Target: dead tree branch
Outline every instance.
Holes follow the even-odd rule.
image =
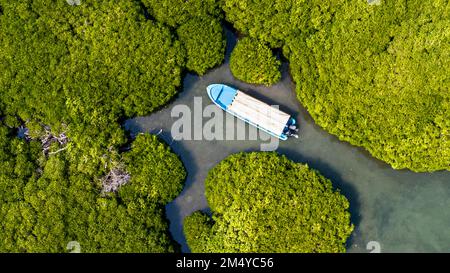
[[[125,184],[129,181],[131,177],[129,173],[127,172],[126,172],[125,168],[122,164],[118,164],[118,165],[112,168],[111,169],[101,180],[102,184],[102,192],[104,193],[113,192],[117,192],[120,186],[124,185]]]
[[[53,134],[48,126],[44,126],[44,131],[45,131],[44,135],[40,138],[42,145],[44,155],[55,154],[67,149],[67,143],[69,142],[69,138],[66,136],[65,132],[60,133],[59,135],[55,135]],[[58,143],[61,148],[62,146],[62,148],[54,152],[50,152],[50,148],[53,143]]]
[[[33,136],[28,128],[24,125],[19,127],[19,136],[20,136],[27,141],[36,140],[41,142],[43,154],[46,156],[58,153],[67,149],[68,147],[67,145],[70,140],[67,136],[65,132],[63,132],[58,135],[54,134],[49,126],[41,124],[43,130],[37,134],[39,136]],[[53,143],[57,143],[60,148],[56,151],[50,151]],[[67,127],[64,125],[63,123],[63,127]]]

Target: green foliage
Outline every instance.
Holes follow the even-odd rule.
[[[403,1],[384,1],[378,6],[369,6],[363,1],[353,1],[335,13],[333,22],[323,26],[321,30],[288,41],[285,51],[291,62],[291,70],[297,85],[297,93],[300,100],[307,108],[318,124],[341,139],[368,149],[372,155],[389,163],[395,168],[407,168],[417,171],[450,170],[450,20],[449,4],[436,12],[435,1],[414,1],[407,4]]]
[[[60,114],[56,119],[60,122],[65,117],[63,109],[66,100],[69,106],[86,112],[94,112],[89,119],[96,118],[95,113],[113,117],[124,112],[126,116],[146,114],[163,105],[176,94],[176,89],[180,84],[181,69],[184,64],[184,55],[179,43],[173,39],[170,30],[144,18],[134,1],[104,1],[100,4],[96,1],[85,1],[78,7],[72,7],[63,1],[57,1],[50,10],[48,1],[22,1],[22,4],[10,3],[5,6],[5,14],[2,18],[2,71],[8,71],[2,78],[1,85],[13,98],[25,103],[21,105],[7,105],[24,120],[32,116],[47,119],[54,113],[54,108],[42,103],[56,103]],[[49,111],[48,115],[36,116],[43,111]],[[29,113],[19,113],[21,108]],[[36,114],[34,107],[39,107]]]
[[[206,195],[208,203],[213,213],[212,220],[202,213],[197,212],[185,219],[184,230],[188,244],[193,252],[344,252],[346,240],[354,229],[350,222],[349,204],[346,198],[337,191],[333,190],[331,182],[307,166],[290,161],[286,157],[271,153],[254,152],[256,153],[242,153],[230,156],[210,171],[206,180]]]
[[[210,1],[208,5],[201,5],[200,1],[195,9],[186,3],[185,25],[180,26],[183,45],[176,37],[175,31],[156,21],[144,18],[144,11],[137,1],[103,1],[85,0],[78,6],[71,6],[65,1],[43,1],[23,0],[19,1],[0,1],[4,13],[0,18],[0,95],[0,110],[9,124],[13,124],[16,117],[24,121],[37,121],[50,126],[54,132],[62,132],[61,124],[67,124],[66,134],[74,141],[70,156],[75,160],[80,159],[76,170],[90,174],[97,174],[102,163],[100,158],[112,148],[116,148],[126,141],[118,121],[138,115],[146,115],[162,107],[176,95],[181,83],[181,76],[188,59],[188,68],[201,73],[223,61],[224,44],[220,25],[216,18],[203,16],[219,16],[216,1]],[[206,17],[212,20],[207,28]],[[164,4],[175,5],[176,1]],[[189,52],[187,57],[185,45]]]
[[[3,14],[0,18],[0,72],[0,104],[4,115],[18,116],[25,120],[32,118],[39,119],[46,119],[50,122],[61,122],[64,115],[64,101],[62,95],[63,78],[61,74],[60,64],[68,53],[67,47],[55,37],[43,20],[39,20],[39,16],[33,12],[30,1],[2,1],[0,4],[3,8]]]
[[[39,143],[32,141],[28,143],[13,137],[6,127],[0,125],[0,230],[0,252],[67,252],[66,247],[70,241],[80,242],[81,252],[172,252],[177,250],[168,233],[163,206],[180,192],[186,174],[181,163],[171,151],[153,136],[141,134],[132,145],[133,149],[122,156],[131,167],[132,180],[122,187],[118,194],[101,195],[95,177],[71,172],[71,162],[67,160],[66,153],[60,153],[42,161]],[[155,189],[159,192],[153,195]]]
[[[186,68],[201,75],[205,74],[207,70],[223,62],[225,51],[225,41],[220,20],[222,18],[218,0],[169,0],[165,1],[151,0],[143,0],[143,4],[147,7],[150,14],[159,21],[171,27],[177,28],[176,31],[180,40],[184,46],[187,52],[187,57]]]
[[[321,25],[332,20],[332,15],[340,5],[346,1],[342,0],[325,1],[317,0],[302,1],[292,0],[224,0],[222,6],[225,13],[226,20],[232,23],[236,29],[242,33],[259,40],[268,43],[273,47],[281,47],[286,39],[297,35],[303,32],[320,29]],[[361,2],[366,0],[359,0]]]
[[[273,54],[270,48],[254,39],[248,38],[243,38],[238,41],[237,44],[233,50],[230,60],[230,69],[233,75],[238,79],[248,83],[259,84],[263,84],[269,86],[279,81],[281,77],[281,73],[279,69],[281,63]]]
[[[23,199],[23,192],[24,182],[28,180],[35,180],[35,173],[37,166],[35,162],[38,160],[40,151],[38,146],[33,142],[28,145],[19,139],[12,137],[12,132],[0,122],[0,199],[11,202],[19,201]]]
[[[192,18],[200,18],[209,15],[217,18],[221,17],[221,11],[219,7],[219,0],[166,0],[162,1],[158,0],[141,0],[148,9],[151,15],[159,21],[172,27],[176,27],[187,22]]]
[[[183,227],[183,231],[186,237],[186,239],[189,244],[190,249],[194,252],[199,252],[206,251],[205,246],[206,248],[205,242],[209,241],[209,240],[212,235],[212,228],[214,224],[210,217],[201,212],[197,211],[192,214],[184,219]]]
[[[152,135],[144,135],[140,134],[133,143],[131,151],[125,154],[124,159],[127,169],[132,177],[131,183],[128,187],[124,187],[120,192],[121,198],[126,199],[133,200],[137,198],[145,198],[163,204],[169,203],[172,200],[181,192],[186,173],[184,168],[181,162],[176,155],[170,152],[170,148],[166,145],[158,141],[156,136]]]
[[[379,5],[369,5],[366,0],[350,1],[337,0],[323,1],[263,0],[259,1],[243,0],[223,0],[223,7],[226,17],[240,32],[260,41],[269,43],[273,47],[283,47],[284,55],[290,60],[290,69],[297,86],[298,97],[319,125],[342,140],[364,147],[374,156],[387,162],[395,168],[408,168],[415,171],[432,171],[450,168],[450,94],[449,90],[450,60],[450,6],[447,1],[401,1],[385,0]]]
[[[101,163],[99,158],[112,147],[117,147],[125,141],[122,129],[117,122],[124,118],[151,113],[165,104],[175,96],[181,83],[181,76],[185,63],[185,50],[169,29],[155,22],[144,18],[143,11],[135,1],[83,1],[80,6],[70,6],[64,1],[24,1],[4,2],[4,15],[0,17],[0,41],[2,48],[0,52],[0,82],[1,106],[4,113],[9,116],[17,116],[23,120],[38,120],[58,131],[62,123],[68,125],[68,135],[73,141],[75,149],[72,153],[74,159],[84,158],[77,170],[88,173],[95,173]]]
[[[188,60],[188,68],[203,73],[223,60],[224,44],[219,22],[220,12],[216,1],[177,4],[185,1],[166,2],[157,6],[176,13],[166,13],[180,25],[182,41],[178,40],[177,33],[163,17],[148,19],[139,1],[83,0],[80,5],[70,5],[65,1],[43,0],[28,0],[12,1],[0,0],[0,119],[10,127],[27,126],[32,141],[27,142],[17,139],[9,129],[0,125],[0,168],[0,243],[0,252],[64,252],[68,242],[74,240],[80,242],[84,252],[166,252],[177,250],[168,234],[163,206],[175,197],[181,190],[185,172],[178,158],[154,137],[138,136],[130,152],[122,154],[117,151],[127,142],[120,124],[125,118],[152,113],[174,98],[181,84],[181,76]],[[101,195],[100,180],[117,162],[128,167],[132,180],[115,194]],[[66,134],[70,141],[63,151],[47,156],[43,154],[39,138],[44,134],[43,125],[47,125],[53,135]],[[60,150],[55,142],[50,151]]]
[[[178,37],[186,49],[187,53],[187,61],[186,66],[188,70],[195,71],[198,75],[203,75],[209,69],[223,62],[225,53],[225,44],[226,44],[222,30],[222,25],[219,21],[210,16],[206,16],[199,18],[194,18],[181,25],[177,30]]]

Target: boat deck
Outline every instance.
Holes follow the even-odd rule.
[[[241,91],[237,91],[236,95],[231,103],[227,108],[228,111],[231,111],[242,117],[247,119],[253,123],[277,135],[282,135],[286,125],[291,116],[283,112],[278,109],[267,104],[246,94]]]

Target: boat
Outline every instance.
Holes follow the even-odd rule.
[[[267,104],[235,88],[222,84],[212,84],[207,87],[208,97],[219,107],[225,111],[269,134],[282,140],[287,140],[289,136],[298,138],[297,132],[298,132],[296,120],[288,114],[283,112],[278,109]]]

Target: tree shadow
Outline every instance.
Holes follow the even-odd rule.
[[[179,207],[180,205],[176,203],[174,198],[170,203],[166,204],[165,210],[166,218],[169,224],[169,230],[172,237],[175,241],[181,245],[182,252],[190,252],[186,240],[183,230],[183,224],[184,218],[182,214],[182,211]],[[171,146],[172,151],[179,156],[186,170],[187,174],[185,181],[182,192],[177,196],[182,196],[184,191],[188,191],[191,186],[195,183],[195,178],[199,170],[198,166],[195,163],[194,159],[191,154],[185,146],[181,141],[174,141]]]
[[[226,46],[224,62],[223,64],[229,64],[229,62],[231,55],[232,51],[234,48],[236,44],[238,39],[235,31],[231,25],[229,24],[223,24],[223,31],[226,42]]]

